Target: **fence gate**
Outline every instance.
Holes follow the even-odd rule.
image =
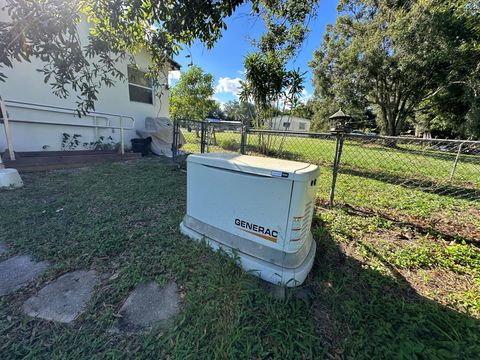
[[[241,152],[244,136],[246,136],[246,131],[241,122],[231,121],[219,121],[211,122],[180,119],[182,120],[174,120],[173,129],[172,153],[175,161],[178,162],[182,160],[186,154],[195,153],[202,153],[226,151],[235,152]]]

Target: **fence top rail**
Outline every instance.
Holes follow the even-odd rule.
[[[204,124],[206,125],[204,126],[215,127],[242,127],[243,123],[239,121],[213,121],[208,119],[204,120],[180,119],[174,119],[173,122],[185,123]]]
[[[244,124],[240,121],[229,121],[213,119],[206,119],[206,122],[210,125],[230,125],[241,126]]]
[[[446,139],[427,139],[411,137],[374,135],[361,134],[353,133],[343,133],[344,137],[349,138],[357,139],[376,140],[387,140],[407,142],[413,142],[436,143],[440,142],[443,143],[467,144],[470,145],[480,145],[480,141],[470,140]],[[307,132],[299,131],[277,130],[261,129],[247,128],[247,133],[258,133],[278,135],[294,135],[314,137],[336,137],[337,133],[327,132]]]
[[[200,120],[186,119],[173,119],[173,122],[186,122],[190,123],[207,124],[207,122],[205,121]]]
[[[480,145],[480,141],[471,140],[449,139],[438,138],[426,139],[422,138],[399,136],[398,137],[394,136],[372,135],[348,133],[347,132],[346,137],[366,139],[393,140],[397,141],[410,142],[417,142],[434,143],[439,142],[444,143],[465,144],[469,144]]]
[[[247,132],[250,133],[259,133],[272,134],[289,135],[320,136],[332,136],[333,134],[329,132],[322,133],[318,132],[297,131],[279,130],[261,129],[257,129],[249,127],[247,127]]]

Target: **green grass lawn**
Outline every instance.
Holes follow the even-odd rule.
[[[275,300],[257,280],[239,269],[231,259],[181,235],[177,229],[185,211],[186,175],[175,166],[154,158],[74,170],[24,175],[25,188],[10,192],[0,192],[0,241],[9,245],[10,253],[0,256],[0,261],[15,254],[32,254],[37,260],[49,260],[53,265],[38,281],[15,293],[0,298],[0,358],[71,359],[161,358],[170,359],[307,359],[320,358],[477,359],[480,351],[480,252],[474,236],[480,232],[480,206],[472,202],[391,185],[372,179],[350,175],[339,177],[349,186],[355,183],[348,199],[349,206],[327,208],[319,200],[312,230],[318,247],[314,267],[304,286],[289,292],[286,300]],[[154,279],[161,285],[174,278],[182,289],[183,308],[174,328],[167,332],[156,330],[137,336],[118,336],[107,333],[128,293],[143,281]],[[45,284],[66,272],[82,268],[98,270],[102,279],[86,311],[71,326],[29,318],[21,313],[22,303]]]

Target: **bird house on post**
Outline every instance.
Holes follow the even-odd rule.
[[[334,197],[337,177],[339,169],[341,156],[345,137],[345,133],[350,132],[352,125],[352,117],[346,114],[340,109],[336,113],[329,117],[331,125],[331,131],[336,137],[336,146],[332,177],[332,183],[330,191],[330,206],[333,206],[334,202]]]
[[[340,109],[340,110],[336,112],[336,113],[329,117],[331,126],[331,132],[335,132],[336,133],[341,132],[345,133],[351,131],[352,121],[352,117],[346,114]]]

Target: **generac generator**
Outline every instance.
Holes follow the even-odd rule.
[[[232,255],[233,249],[240,261],[242,268],[269,282],[290,287],[300,285],[305,279],[313,264],[316,248],[310,230],[316,194],[316,186],[319,170],[317,166],[305,163],[259,157],[222,153],[212,153],[187,156],[187,212],[180,226],[182,233],[195,240],[205,239],[214,249],[222,248]]]

